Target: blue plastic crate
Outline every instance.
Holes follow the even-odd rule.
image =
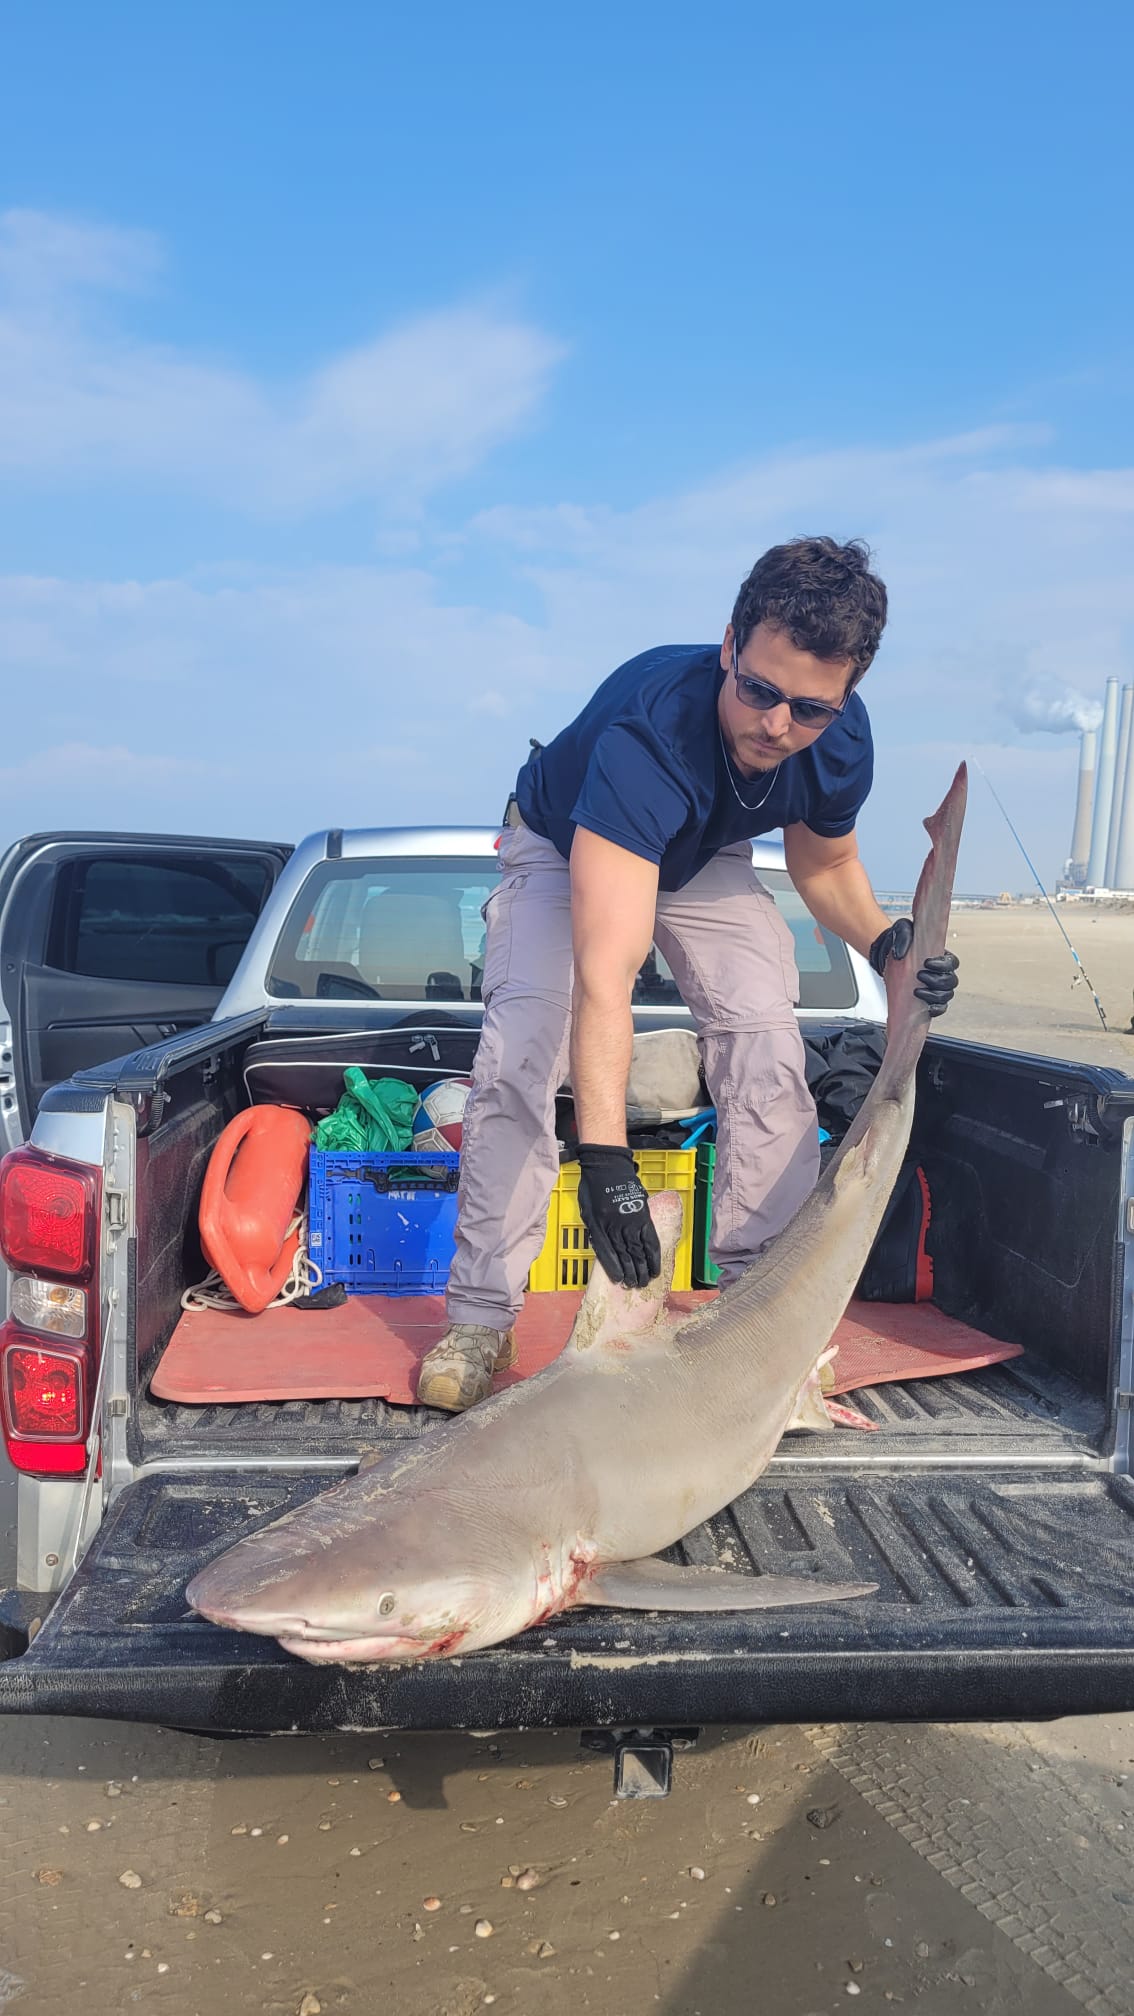
[[[454,1253],[459,1157],[456,1153],[412,1154],[329,1152],[310,1150],[309,1248],[327,1283],[341,1282],[350,1293],[425,1294],[442,1291],[447,1282]]]

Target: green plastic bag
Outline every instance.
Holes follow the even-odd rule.
[[[343,1071],[345,1090],[335,1110],[316,1125],[315,1147],[325,1151],[404,1153],[412,1147],[412,1123],[419,1097],[413,1086],[392,1077],[371,1081],[362,1068],[351,1066]]]

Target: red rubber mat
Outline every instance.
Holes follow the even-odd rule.
[[[189,1404],[269,1400],[380,1397],[397,1404],[413,1404],[419,1362],[444,1333],[443,1298],[355,1296],[335,1309],[302,1313],[293,1308],[270,1309],[256,1316],[205,1311],[183,1313],[151,1381],[154,1397]],[[1022,1355],[1020,1346],[998,1342],[925,1304],[852,1303],[835,1335],[834,1392],[844,1393],[882,1382],[930,1377],[971,1370]],[[562,1351],[582,1296],[575,1293],[529,1294],[517,1325],[518,1361],[514,1370],[497,1376],[502,1388],[540,1369]],[[716,1298],[713,1290],[673,1294],[670,1307],[688,1311]]]

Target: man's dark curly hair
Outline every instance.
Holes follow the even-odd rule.
[[[841,545],[829,537],[801,537],[769,549],[756,563],[740,588],[731,617],[738,654],[762,620],[784,632],[795,647],[823,660],[851,660],[850,686],[862,677],[875,656],[887,616],[887,594],[883,582],[869,570],[870,551],[860,539]]]

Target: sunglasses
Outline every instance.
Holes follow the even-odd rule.
[[[792,720],[800,728],[823,729],[845,711],[846,702],[839,706],[808,698],[791,698],[771,683],[740,671],[738,664],[736,643],[734,639],[733,650],[733,666],[737,695],[742,703],[759,711],[768,711],[780,705],[788,706]]]

